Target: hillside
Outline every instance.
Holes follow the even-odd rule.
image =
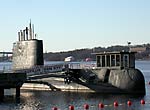
[[[92,58],[90,59],[95,60],[95,55],[90,54],[92,53],[101,52],[107,51],[111,52],[109,51],[120,51],[124,50],[125,51],[129,51],[129,49],[132,48],[146,48],[146,50],[140,51],[137,50],[136,59],[141,59],[145,60],[146,59],[150,59],[150,44],[142,44],[144,45],[140,45],[130,46],[130,48],[128,46],[122,46],[118,45],[105,48],[106,47],[97,47],[90,49],[78,49],[70,51],[62,52],[57,52],[53,53],[53,52],[44,53],[44,59],[47,61],[64,61],[65,58],[71,56],[73,56],[75,59],[75,61],[83,61],[87,58]]]

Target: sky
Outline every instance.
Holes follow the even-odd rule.
[[[150,43],[150,0],[0,0],[0,51],[12,51],[13,43],[17,41],[18,39],[17,35],[19,30],[23,29],[29,25],[30,19],[34,25],[35,33],[37,33],[37,38],[43,40],[44,46],[44,51],[51,52],[55,52],[66,51],[85,48],[92,48],[102,46],[100,47],[105,47],[117,45],[127,45],[127,42],[130,41],[132,45],[143,44]]]

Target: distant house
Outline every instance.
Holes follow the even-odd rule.
[[[86,58],[85,61],[92,61],[92,59],[90,58]]]
[[[64,61],[67,62],[69,62],[74,61],[74,57],[72,56],[68,56],[70,57],[66,57]]]
[[[140,53],[144,52],[148,49],[145,47],[131,47],[130,50],[131,52],[135,52]]]

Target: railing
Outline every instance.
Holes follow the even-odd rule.
[[[96,63],[94,62],[86,63],[88,62],[81,62],[77,63],[69,63],[68,66],[70,69],[92,69],[96,68]]]
[[[23,73],[27,73],[28,76],[32,75],[43,74],[54,72],[60,72],[64,69],[66,64],[51,64],[53,65],[48,65],[42,66],[44,65],[32,66],[34,67],[27,69],[29,68],[19,69],[14,72],[20,73],[19,72]]]
[[[55,72],[61,72],[67,68],[72,69],[92,69],[96,67],[96,63],[94,62],[63,62],[65,63],[52,64],[44,65],[40,65],[34,66],[30,68],[26,68],[20,69],[15,70],[16,73],[27,73],[28,76],[33,75],[45,74]],[[4,71],[10,71],[9,69],[4,67],[3,70]]]

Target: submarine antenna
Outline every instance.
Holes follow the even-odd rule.
[[[32,24],[32,27],[33,39],[35,39],[34,30],[34,24]]]
[[[129,41],[127,41],[128,46],[130,46],[131,42]]]
[[[27,26],[25,30],[26,32],[26,40],[28,40],[28,28]]]
[[[30,39],[32,39],[32,31],[31,22],[31,18],[30,20],[29,28],[30,32]]]
[[[18,41],[21,41],[20,34],[20,32],[18,32]]]
[[[127,41],[129,51],[128,49],[129,52],[131,47],[131,45],[130,47],[131,43],[130,41]]]
[[[37,39],[37,32],[35,35],[35,39]]]

